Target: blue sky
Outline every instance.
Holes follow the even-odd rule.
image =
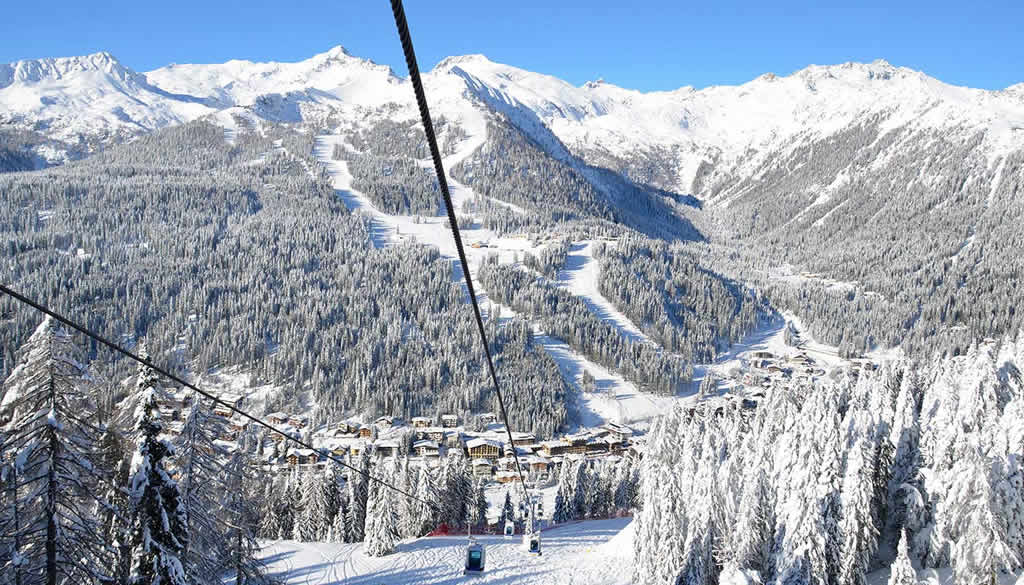
[[[1021,38],[1024,4],[1021,0],[933,1],[736,1],[732,0],[621,2],[558,0],[499,2],[491,0],[406,0],[406,7],[421,67],[427,70],[448,54],[483,53],[496,61],[555,75],[576,84],[600,77],[617,85],[645,90],[741,83],[767,71],[785,75],[807,65],[885,59],[895,64],[916,68],[950,83],[996,89],[1024,81],[1024,42]],[[106,49],[135,70],[144,71],[173,62],[220,62],[231,59],[298,61],[341,43],[353,54],[391,65],[399,75],[406,75],[388,3],[383,0],[348,0],[292,1],[178,0],[170,2],[52,0],[48,2],[15,2],[0,11],[0,62],[39,57],[78,55]]]

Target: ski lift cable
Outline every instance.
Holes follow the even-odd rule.
[[[475,293],[464,248],[435,133],[432,123],[405,13],[402,0],[390,0],[394,17],[420,114],[432,156],[435,173],[443,196],[452,233],[459,257],[465,281],[482,341],[491,377],[515,462],[518,476],[524,495],[524,501],[529,501],[529,496],[512,433],[504,400],[500,388],[478,302]]]
[[[4,284],[0,284],[0,292],[49,316],[130,359],[149,368],[184,387],[188,388],[219,405],[262,427],[279,434],[289,441],[320,454],[330,461],[350,470],[357,472],[368,480],[375,482],[404,496],[424,504],[436,511],[441,511],[436,504],[420,498],[388,482],[349,464],[326,450],[318,449],[311,444],[290,435],[285,431],[205,391],[162,368],[148,360],[133,353],[113,342],[45,306],[15,291]]]

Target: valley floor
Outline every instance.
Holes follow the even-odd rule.
[[[268,542],[260,555],[268,565],[268,575],[288,585],[356,585],[405,584],[444,585],[448,584],[555,585],[623,585],[632,582],[633,531],[631,518],[585,521],[552,528],[543,532],[543,556],[534,556],[522,551],[521,537],[482,536],[477,539],[486,546],[486,570],[482,575],[462,575],[466,540],[464,536],[431,537],[401,542],[396,553],[380,558],[368,557],[363,552],[363,543],[301,543],[293,541]]]

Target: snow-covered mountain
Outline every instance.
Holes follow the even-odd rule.
[[[499,111],[556,156],[566,156],[561,144],[588,162],[617,169],[637,180],[687,194],[700,189],[695,180],[702,165],[714,164],[719,173],[755,168],[761,161],[795,145],[832,135],[876,116],[885,129],[909,126],[933,129],[983,130],[986,149],[995,154],[1024,145],[1024,83],[997,92],[950,86],[919,72],[881,62],[809,67],[784,78],[769,73],[740,86],[686,87],[666,92],[638,92],[599,81],[577,87],[557,78],[493,62],[478,54],[443,59],[424,79],[435,112],[466,125],[471,136],[483,130],[481,110]],[[409,83],[386,66],[353,56],[340,46],[297,63],[257,63],[236,60],[212,65],[174,64],[140,75],[106,53],[62,59],[29,60],[0,66],[0,124],[30,130],[67,143],[93,143],[97,146],[218,112],[223,123],[231,124],[230,107],[275,121],[357,124],[368,118],[412,119],[415,115]]]

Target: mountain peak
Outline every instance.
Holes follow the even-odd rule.
[[[108,52],[102,51],[95,53],[79,56],[22,60],[7,64],[0,64],[0,89],[16,83],[33,84],[49,80],[57,80],[83,73],[96,72],[105,74],[124,82],[138,74],[124,66],[118,59]]]
[[[345,47],[339,44],[333,47],[324,53],[317,55],[317,56],[329,59],[340,59],[344,57],[352,57],[351,53],[349,53]]]
[[[483,54],[466,54],[468,55],[452,56],[447,57],[437,64],[434,69],[436,71],[441,71],[449,69],[455,66],[471,63],[476,63],[489,64],[494,63]]]

